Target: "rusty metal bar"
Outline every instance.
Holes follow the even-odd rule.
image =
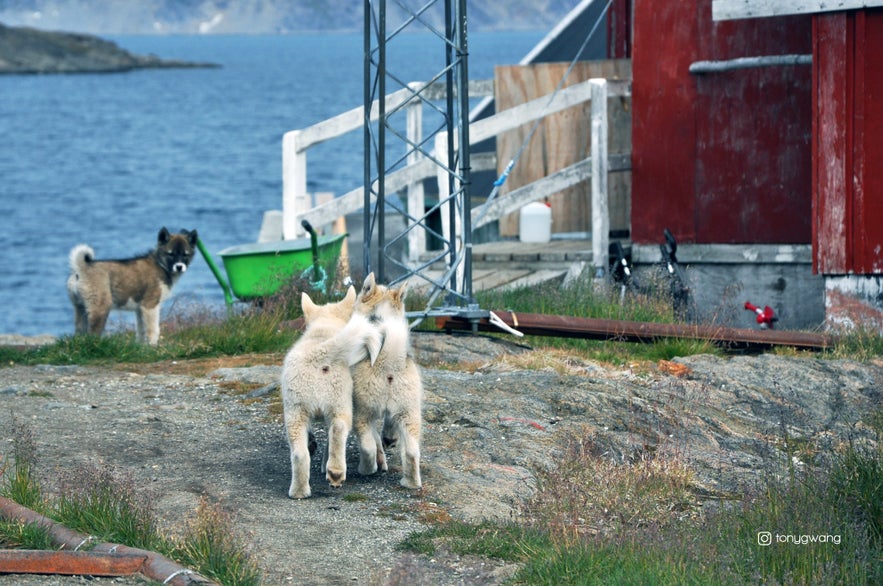
[[[0,574],[8,573],[19,574],[49,574],[103,576],[125,576],[141,572],[147,559],[147,555],[113,553],[33,550],[0,550]]]
[[[836,339],[829,334],[778,330],[757,330],[708,325],[674,324],[629,321],[496,311],[496,315],[507,325],[528,335],[581,338],[613,341],[650,342],[665,338],[679,338],[705,340],[731,348],[768,348],[776,346],[791,346],[799,348],[819,350],[832,347]],[[472,330],[473,322],[455,317],[440,317],[435,320],[438,328],[448,330]],[[490,319],[482,319],[477,323],[479,331],[500,332],[499,328],[490,323]]]
[[[157,553],[117,544],[100,542],[89,548],[91,553],[113,553],[146,557],[140,573],[150,579],[175,586],[212,585],[217,584],[196,573]],[[92,544],[91,537],[76,532],[52,520],[5,497],[0,496],[0,516],[14,522],[39,525],[45,528],[56,546],[73,551]],[[0,574],[4,571],[0,564]]]

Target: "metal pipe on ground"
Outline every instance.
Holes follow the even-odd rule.
[[[88,553],[96,554],[93,561],[97,563],[98,558],[103,555],[113,559],[115,556],[140,557],[144,560],[137,571],[149,579],[174,586],[211,585],[217,584],[204,577],[157,553],[117,544],[100,542],[92,545],[92,538],[72,530],[50,519],[7,498],[0,496],[0,517],[13,522],[38,525],[44,527],[55,545],[68,551],[58,552],[48,552],[47,556],[34,556],[33,571],[25,572],[18,570],[14,573],[43,573],[78,574],[72,571],[48,571],[52,567],[62,567],[64,561],[82,561],[66,555],[87,546],[91,546]],[[7,561],[10,568],[23,562],[17,554],[0,551],[0,573],[11,573],[6,568]],[[51,553],[60,554],[57,558],[51,558]],[[128,572],[120,575],[127,575],[135,572]]]
[[[112,577],[113,576],[125,576],[140,573],[147,559],[147,555],[71,551],[27,550],[0,550],[0,574],[50,574]]]
[[[756,330],[709,325],[671,324],[563,316],[493,311],[505,324],[528,335],[581,338],[613,341],[650,342],[665,338],[677,338],[705,340],[734,349],[766,349],[777,346],[788,346],[805,349],[819,350],[831,348],[836,340],[829,334],[778,330]],[[446,330],[473,330],[473,322],[462,318],[445,316],[436,319],[436,327]],[[489,332],[500,332],[499,328],[486,318],[477,321],[477,330]]]

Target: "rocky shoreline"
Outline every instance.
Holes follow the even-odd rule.
[[[115,43],[95,36],[83,34],[45,31],[23,27],[10,27],[0,24],[0,74],[102,73],[124,72],[140,69],[175,68],[215,68],[217,64],[162,59],[154,55],[135,55],[121,48]]]
[[[50,334],[46,334],[31,336],[26,336],[18,334],[0,334],[0,346],[27,347],[49,345],[53,344],[57,341],[57,337]]]

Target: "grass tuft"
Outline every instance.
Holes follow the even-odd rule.
[[[0,548],[17,549],[50,550],[54,548],[51,537],[45,527],[34,523],[22,523],[0,520]]]
[[[118,543],[149,550],[155,550],[162,544],[155,518],[155,511],[149,494],[138,489],[133,474],[112,467],[84,465],[68,471],[61,471],[59,494],[54,507],[54,517],[65,526],[80,532],[95,536],[100,541]]]
[[[11,463],[0,459],[0,495],[38,512],[45,512],[45,503],[41,483],[35,471],[37,463],[37,451],[36,442],[32,428],[14,418],[12,422],[13,443],[12,458]]]
[[[202,574],[228,586],[248,586],[261,584],[261,573],[255,562],[251,559],[244,541],[236,532],[230,515],[204,497],[200,501],[194,517],[189,521],[183,536],[176,543],[172,552],[175,558],[185,565],[198,568]]]
[[[692,492],[693,472],[677,458],[647,452],[639,454],[631,461],[619,462],[603,456],[592,438],[574,438],[567,449],[565,456],[555,469],[537,472],[537,494],[523,506],[525,517],[538,529],[549,533],[564,542],[573,542],[589,536],[602,535],[615,535],[645,527],[662,528],[688,520],[697,515],[698,501]]]

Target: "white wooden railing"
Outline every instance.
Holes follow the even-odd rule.
[[[592,178],[592,229],[594,258],[607,258],[609,226],[607,195],[607,172],[630,170],[630,153],[607,155],[607,98],[631,96],[630,81],[593,79],[560,90],[553,96],[541,97],[470,124],[470,143],[475,144],[543,117],[582,103],[591,102],[591,157],[497,198],[482,207],[471,210],[474,229],[519,209],[528,203],[545,198],[588,179]],[[313,207],[307,189],[307,152],[310,147],[361,128],[364,122],[364,107],[359,107],[304,129],[287,132],[283,138],[283,237],[289,239],[303,236],[301,221],[305,219],[315,226],[325,225],[364,206],[364,187],[360,186],[326,203]],[[384,183],[388,192],[408,190],[407,205],[410,216],[422,217],[424,208],[422,185],[424,180],[436,177],[438,168],[431,159],[414,154],[407,162],[406,166],[387,175]],[[444,84],[427,85],[413,81],[408,87],[386,96],[386,111],[401,107],[417,91],[431,99],[444,97]],[[421,100],[412,100],[407,115],[407,134],[413,145],[421,142]],[[418,229],[409,235],[409,253],[413,258],[425,251],[425,235]],[[470,163],[473,171],[496,169],[496,156],[472,156]],[[470,97],[489,96],[493,94],[492,80],[469,83]],[[446,145],[447,135],[443,132],[436,135],[436,145]],[[439,194],[447,192],[447,175],[439,181]],[[377,120],[379,108],[376,100],[371,108],[371,120]]]

